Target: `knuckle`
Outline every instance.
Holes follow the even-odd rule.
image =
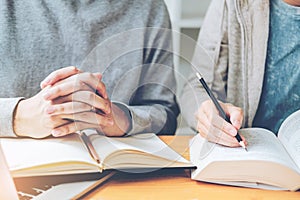
[[[53,93],[59,94],[63,91],[62,90],[60,86],[58,86],[53,89]]]
[[[47,117],[43,119],[42,118],[42,122],[46,128],[52,128],[50,129],[55,128],[55,122],[54,124],[55,121],[53,116],[49,116]]]
[[[95,100],[95,96],[93,92],[88,92],[88,97],[86,97],[90,100],[92,101],[90,102],[94,102]]]
[[[83,104],[82,106],[82,110],[86,111],[90,111],[91,110],[91,106],[87,104]],[[74,107],[74,106],[73,105],[73,107]]]
[[[104,109],[106,112],[110,111],[110,103],[107,101],[105,101],[104,105]]]
[[[51,115],[47,117],[46,120],[48,123],[53,123],[55,121],[55,117],[52,115]]]
[[[85,85],[84,81],[79,79],[80,80],[76,83],[78,83],[78,87],[81,88],[85,87]]]
[[[106,85],[102,84],[99,84],[103,91],[106,91]]]
[[[57,110],[62,113],[64,113],[66,109],[65,108],[63,105],[59,105],[58,107],[57,105]]]
[[[73,66],[70,66],[71,71],[75,73],[78,72],[78,71],[77,67]]]
[[[205,117],[207,117],[208,122],[213,123],[214,121],[215,115],[213,114],[209,114]]]
[[[86,78],[90,79],[94,78],[93,77],[92,73],[88,72],[84,72],[84,76],[85,74]]]
[[[82,129],[82,125],[81,122],[76,122],[76,121],[70,125],[72,127],[69,128],[69,132],[72,133],[78,131],[76,130],[81,130]]]
[[[235,110],[237,110],[238,114],[243,115],[243,109],[239,107]]]
[[[202,109],[208,106],[209,105],[209,101],[207,100],[203,102],[202,102],[200,106],[200,109]]]
[[[66,125],[62,127],[61,128],[61,132],[64,134],[69,134],[71,129],[70,125]]]

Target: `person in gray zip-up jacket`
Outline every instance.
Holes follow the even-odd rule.
[[[27,136],[37,138],[42,138],[50,135],[61,136],[76,132],[88,128],[94,128],[109,136],[117,136],[148,132],[152,132],[160,134],[174,134],[176,127],[176,120],[179,110],[175,99],[176,87],[173,68],[172,47],[169,16],[163,0],[149,0],[145,1],[131,0],[119,1],[97,0],[80,1],[74,0],[69,1],[35,0],[29,1],[7,0],[0,0],[0,130],[0,137],[8,137]]]
[[[183,90],[180,103],[183,116],[192,128],[210,141],[233,147],[240,145],[234,137],[240,127],[261,127],[269,129],[276,134],[283,120],[292,113],[300,109],[300,39],[299,35],[300,29],[300,0],[294,0],[221,0],[212,0],[199,35],[197,45],[191,65],[196,71],[200,72],[222,105],[232,124],[225,122],[218,114],[212,102],[194,74],[190,77]]]

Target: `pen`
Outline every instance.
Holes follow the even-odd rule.
[[[94,160],[99,164],[100,164],[100,158],[99,158],[97,153],[89,138],[85,133],[84,131],[80,131],[79,134],[89,152],[89,153]]]
[[[212,92],[207,85],[204,79],[200,74],[201,73],[196,73],[196,75],[198,78],[200,82],[204,88],[211,99],[219,112],[220,116],[228,122],[231,123],[229,117],[228,117],[223,109],[215,97]],[[241,146],[247,151],[247,150],[246,146],[241,137],[238,132],[235,137]]]

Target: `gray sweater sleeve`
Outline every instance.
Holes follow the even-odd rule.
[[[129,114],[132,120],[132,125],[131,130],[126,134],[133,134],[145,132],[153,132],[159,134],[173,134],[177,127],[177,117],[179,112],[179,108],[176,101],[176,83],[174,71],[172,48],[172,31],[170,31],[171,25],[169,19],[168,13],[165,6],[161,6],[159,7],[155,7],[151,13],[150,19],[148,27],[156,27],[147,29],[145,36],[144,57],[142,74],[141,75],[139,85],[129,104],[122,104],[123,110],[125,105],[129,111]]]
[[[21,97],[19,98],[0,98],[0,114],[1,112],[0,119],[0,136],[3,137],[16,137],[16,136],[13,130],[13,119],[14,111],[18,103],[22,98]]]

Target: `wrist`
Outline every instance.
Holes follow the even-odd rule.
[[[16,106],[13,117],[13,129],[14,133],[18,136],[27,136],[24,134],[25,132],[24,128],[25,129],[23,125],[26,120],[24,116],[22,115],[25,113],[27,113],[26,108],[25,104],[24,106],[26,100],[22,99],[24,100],[19,101],[17,105]],[[26,122],[25,123],[26,125]]]
[[[123,135],[131,130],[132,125],[131,122],[131,117],[130,112],[127,107],[123,106],[124,105],[116,104],[112,103],[112,107],[113,117],[116,125],[122,130],[123,134]]]
[[[28,99],[25,99],[19,102],[16,107],[13,120],[13,126],[14,132],[17,136],[28,137],[40,138],[40,136],[33,135],[33,133],[42,131],[44,131],[39,128],[38,127],[36,119],[35,121],[36,116],[39,111],[41,107],[40,105],[36,104],[32,98]],[[42,135],[46,133],[41,134]]]
[[[121,105],[118,103],[112,103],[112,116],[114,123],[112,127],[106,127],[102,128],[103,133],[108,136],[124,136],[131,128],[131,119],[130,112],[126,107],[126,106]]]

